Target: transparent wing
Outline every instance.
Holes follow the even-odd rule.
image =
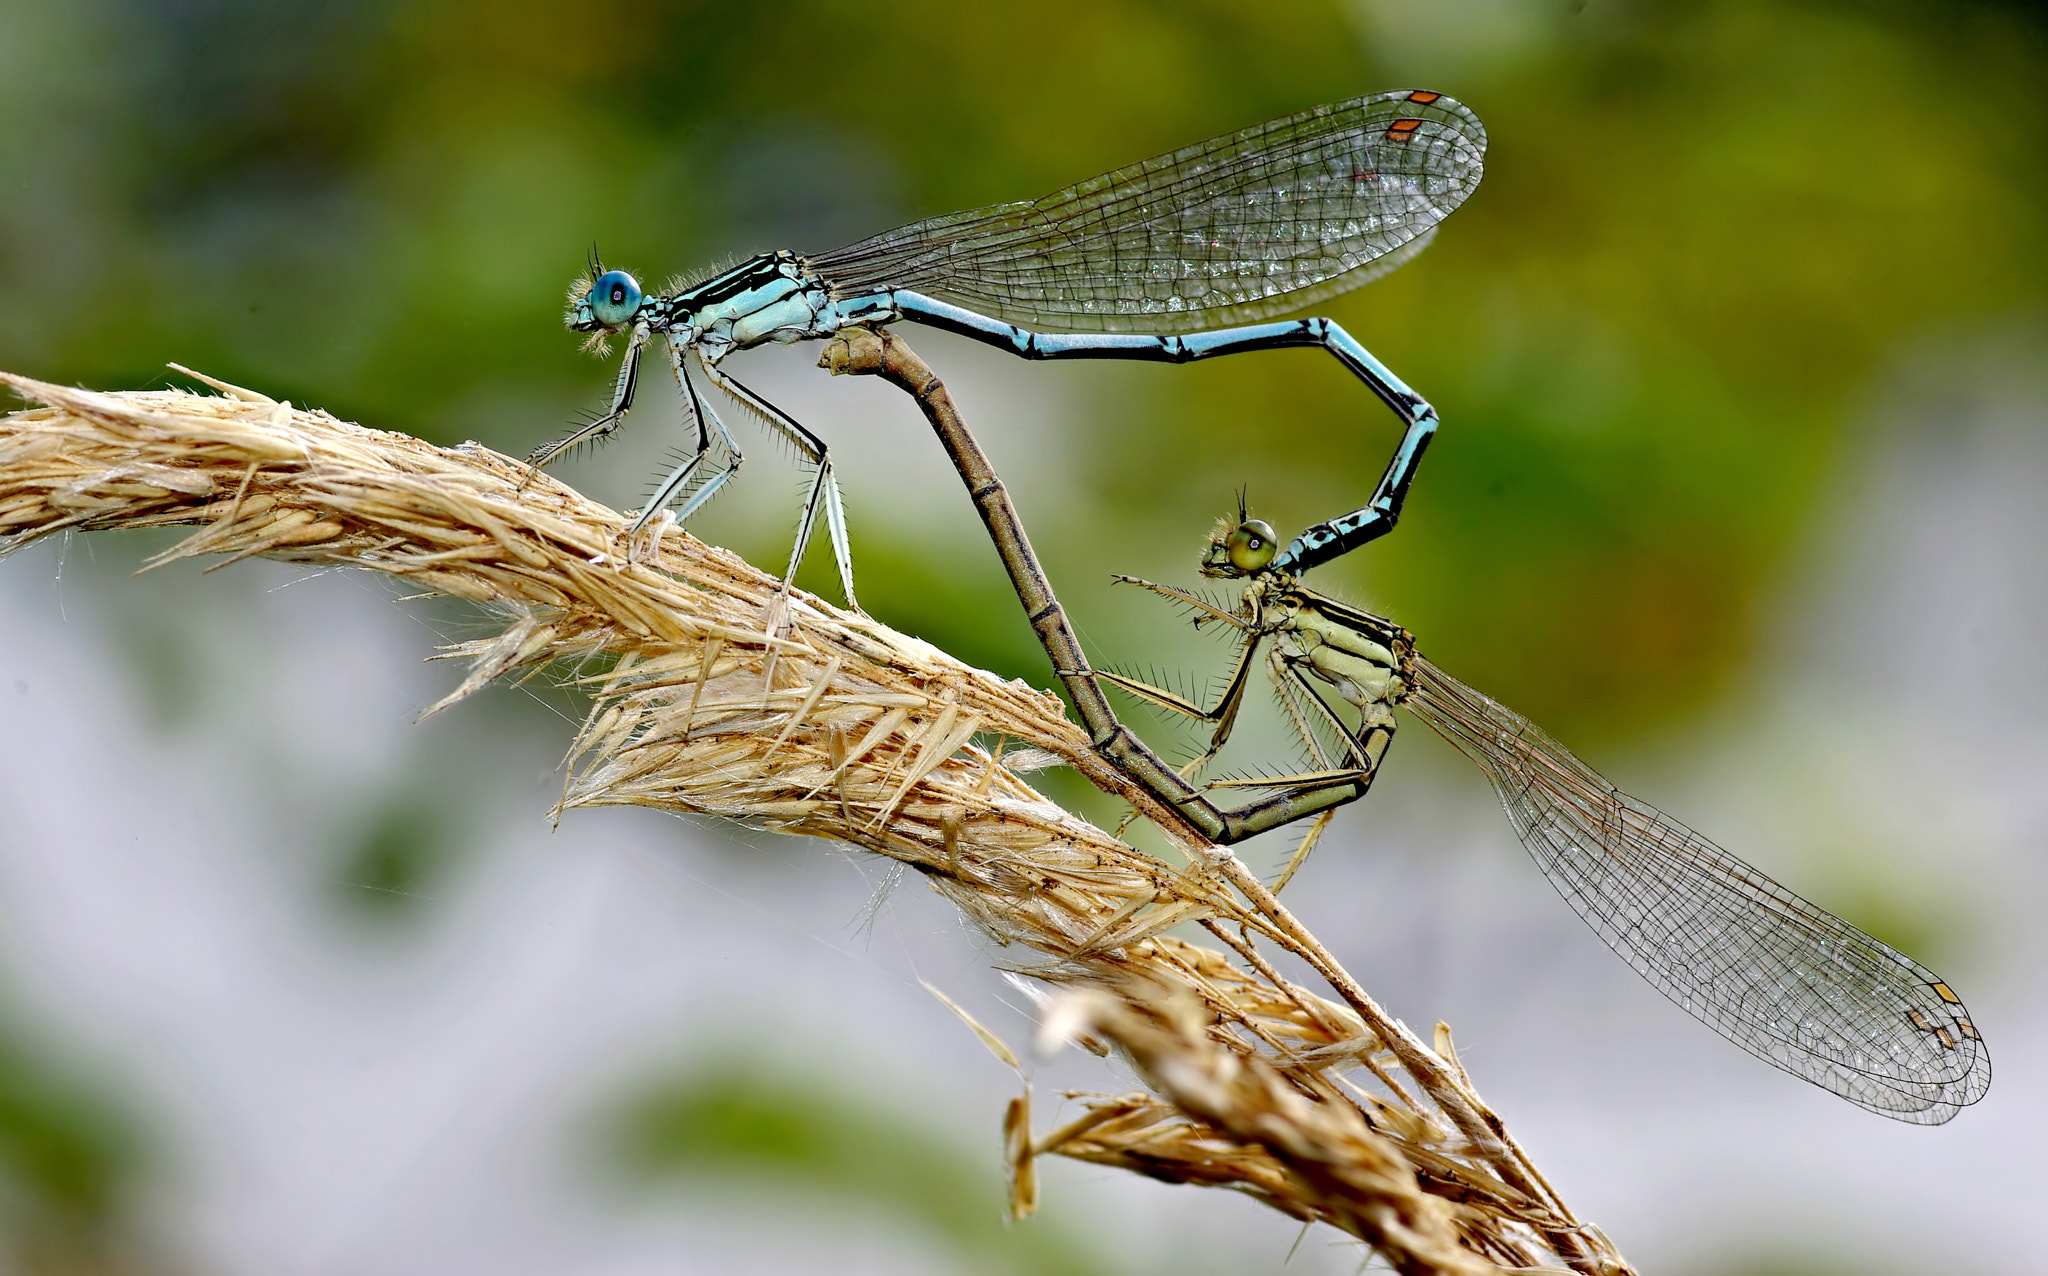
[[[1402,90],[1323,106],[1130,165],[1033,201],[995,205],[917,222],[809,260],[841,296],[894,287],[926,292],[1007,321],[1077,331],[1184,332],[1273,317],[1362,284],[1401,265],[1425,246],[1438,223],[1468,197],[1482,176],[1486,131],[1467,107],[1439,94]]]
[[[1668,997],[1751,1054],[1873,1111],[1908,1122],[1939,1125],[1984,1095],[1991,1077],[1988,1051],[1960,1000],[1937,974],[1797,895],[1648,805],[1625,795],[1530,722],[1416,657],[1406,707],[1486,771],[1524,845],[1560,894],[1614,951]]]

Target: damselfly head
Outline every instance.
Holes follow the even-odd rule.
[[[1212,532],[1199,570],[1203,576],[1215,578],[1235,578],[1251,575],[1270,565],[1278,550],[1276,536],[1270,525],[1261,520],[1244,518],[1241,513],[1238,519],[1222,518]]]
[[[629,325],[639,312],[643,295],[639,283],[625,271],[611,270],[598,275],[595,279],[579,279],[572,285],[569,296],[569,309],[564,321],[574,330],[586,332],[610,332]]]

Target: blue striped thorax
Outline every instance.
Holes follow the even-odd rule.
[[[793,253],[786,250],[751,258],[701,283],[674,293],[643,296],[637,282],[626,271],[607,271],[574,292],[567,325],[584,332],[613,331],[637,327],[666,335],[684,347],[696,347],[707,361],[716,363],[733,351],[761,345],[827,337],[849,324],[886,322],[901,316],[886,292],[835,300],[829,287]]]

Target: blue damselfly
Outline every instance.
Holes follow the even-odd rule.
[[[689,375],[689,363],[817,465],[785,578],[796,570],[820,511],[825,517],[848,603],[855,600],[843,510],[827,447],[814,433],[719,369],[727,354],[750,347],[828,337],[849,327],[909,320],[980,340],[1029,359],[1114,358],[1178,363],[1251,350],[1320,345],[1368,385],[1402,420],[1405,432],[1372,500],[1344,536],[1358,544],[1390,528],[1437,421],[1433,409],[1337,324],[1322,318],[1266,322],[1381,276],[1413,257],[1480,181],[1486,138],[1478,118],[1458,102],[1435,92],[1403,90],[1322,106],[1136,163],[1033,201],[993,205],[916,222],[822,255],[780,251],[755,257],[702,282],[651,295],[628,273],[596,266],[572,288],[567,323],[597,341],[622,332],[627,344],[609,409],[595,421],[530,455],[534,466],[617,429],[633,402],[644,347],[660,335],[695,428],[691,452],[657,487],[632,528],[636,532],[686,492],[677,518],[687,518],[732,478],[742,454]]]

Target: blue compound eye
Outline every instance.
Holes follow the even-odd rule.
[[[614,270],[604,273],[594,283],[588,298],[592,316],[602,327],[611,328],[621,326],[631,321],[637,313],[642,299],[642,292],[636,280],[626,272]]]

